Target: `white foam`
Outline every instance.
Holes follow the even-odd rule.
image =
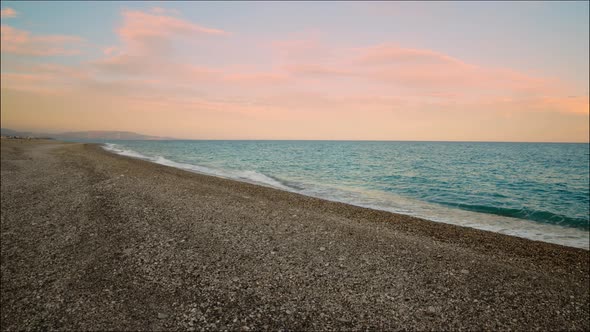
[[[521,219],[491,214],[455,209],[440,205],[421,201],[388,193],[371,190],[354,190],[350,188],[321,188],[317,186],[310,187],[299,192],[305,195],[373,209],[413,216],[433,221],[494,232],[528,239],[584,249],[588,250],[590,246],[590,233],[581,229],[537,222]]]
[[[105,150],[113,152],[117,154],[136,158],[150,161],[159,164],[186,170],[198,173],[247,182],[276,188],[285,190],[292,191],[293,189],[268,176],[252,170],[242,170],[234,171],[223,169],[217,169],[191,164],[176,162],[160,156],[149,157],[135,151],[123,149],[115,144],[107,143],[103,146]]]
[[[292,190],[294,189],[287,186],[272,178],[261,173],[254,171],[249,170],[245,171],[241,171],[235,172],[239,179],[248,181],[252,181],[256,183],[262,183],[267,184],[273,187],[282,189],[287,190]]]
[[[126,150],[121,148],[115,144],[110,143],[106,143],[103,147],[104,149],[115,153],[121,155],[137,158],[147,160],[151,160],[151,158],[136,152],[132,150]]]

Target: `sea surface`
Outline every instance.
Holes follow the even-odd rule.
[[[175,141],[103,141],[105,149],[121,154],[191,171],[254,183],[330,200],[420,217],[435,221],[482,229],[536,240],[589,249],[590,164],[588,144],[552,143],[424,142],[374,141],[225,141],[179,140]]]

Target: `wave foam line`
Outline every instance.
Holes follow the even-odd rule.
[[[390,195],[386,198],[365,197],[361,194],[345,190],[315,186],[297,189],[282,183],[278,180],[255,171],[244,170],[238,171],[221,170],[197,165],[175,162],[161,156],[149,157],[132,150],[127,150],[111,143],[106,143],[102,148],[117,154],[145,160],[163,165],[186,170],[202,174],[209,175],[262,185],[323,199],[374,209],[418,217],[437,222],[490,231],[513,236],[585,249],[589,249],[588,232],[577,228],[566,227],[559,225],[543,223],[490,213],[490,211],[470,211],[437,204],[431,204],[397,196],[393,199]]]
[[[230,171],[228,170],[214,169],[207,167],[191,164],[176,162],[161,156],[147,156],[132,150],[126,150],[115,144],[107,143],[103,147],[104,149],[120,155],[136,158],[153,162],[159,164],[203,174],[210,175],[237,180],[268,186],[289,191],[294,191],[294,189],[280,182],[280,181],[258,172],[251,170]]]

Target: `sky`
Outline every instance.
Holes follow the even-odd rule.
[[[505,1],[441,2],[50,2],[1,1],[1,124],[3,128],[41,132],[101,130],[131,131],[151,135],[191,139],[269,139],[587,142],[589,138],[589,2],[509,2]]]

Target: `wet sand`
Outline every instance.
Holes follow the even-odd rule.
[[[112,154],[95,145],[47,141],[1,140],[1,330],[56,329],[95,330],[261,330],[352,330],[367,329],[390,330],[470,330],[493,329],[528,330],[590,330],[589,251],[439,223],[318,199],[246,183],[202,175]]]

